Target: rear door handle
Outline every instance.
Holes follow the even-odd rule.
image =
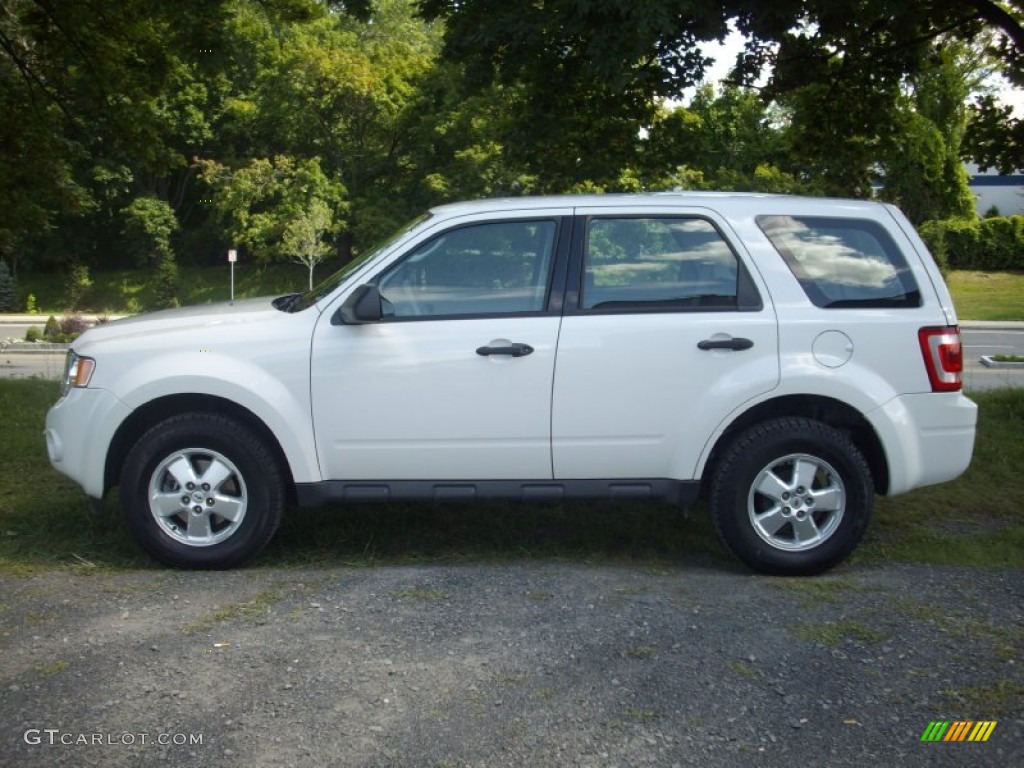
[[[522,343],[512,343],[505,346],[483,346],[477,349],[476,353],[481,356],[500,355],[508,355],[514,357],[522,357],[531,354],[535,349],[529,345]]]
[[[736,337],[729,339],[712,340],[708,339],[700,341],[697,345],[700,350],[728,349],[738,351],[749,349],[754,345],[753,341],[747,338]]]

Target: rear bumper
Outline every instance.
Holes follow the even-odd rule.
[[[949,481],[963,473],[969,466],[973,452],[977,419],[977,405],[960,392],[909,394],[895,398],[868,416],[886,447],[890,478],[887,495],[896,495],[920,487]]]

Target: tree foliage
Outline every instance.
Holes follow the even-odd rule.
[[[805,191],[794,177],[780,168],[786,160],[782,117],[778,110],[766,104],[751,90],[729,85],[719,92],[711,85],[699,88],[687,106],[661,111],[655,118],[648,134],[642,163],[645,186],[658,189],[710,189],[785,192]]]
[[[326,258],[330,251],[330,246],[322,240],[333,224],[332,212],[326,203],[319,199],[315,199],[286,223],[281,240],[281,251],[290,258],[308,269],[308,289],[313,289],[313,276],[315,267]]]
[[[261,260],[299,260],[311,275],[318,258],[343,260],[426,206],[456,198],[548,192],[712,188],[868,196],[884,173],[884,194],[907,208],[915,220],[969,211],[960,157],[1005,170],[1024,168],[1022,119],[981,90],[965,67],[980,50],[1009,78],[1024,88],[1024,0],[782,0],[769,4],[744,0],[535,0],[527,4],[486,0],[119,0],[6,0],[0,20],[0,109],[18,118],[0,121],[0,254],[17,270],[129,267],[144,261],[164,275],[165,303],[172,303],[175,263],[217,260],[233,244]],[[708,64],[697,43],[723,39],[732,26],[750,38],[725,86],[699,88]]]
[[[318,158],[302,159],[282,155],[272,159],[258,158],[234,170],[213,161],[202,161],[202,178],[214,189],[215,209],[224,222],[233,242],[247,249],[259,261],[265,262],[278,258],[296,258],[310,270],[327,255],[327,248],[312,248],[301,258],[296,250],[299,234],[311,227],[317,231],[317,244],[327,233],[335,233],[344,226],[345,188],[325,174]]]
[[[132,245],[140,265],[149,265],[158,264],[162,259],[173,256],[171,238],[179,227],[174,212],[166,201],[154,196],[140,196],[131,202],[124,211],[126,233]]]
[[[971,116],[965,139],[965,155],[976,160],[983,171],[994,167],[1004,174],[1024,172],[1024,118],[1014,117],[1011,108],[1001,104],[989,93],[978,97],[971,112]]]
[[[172,236],[179,228],[174,212],[167,202],[154,196],[140,196],[127,206],[124,212],[126,233],[140,265],[155,267],[157,307],[168,308],[178,306],[177,289],[178,269],[171,241]]]
[[[897,141],[892,142],[880,159],[884,172],[883,196],[899,205],[913,222],[975,216],[975,205],[961,157],[968,120],[968,102],[970,94],[982,87],[990,68],[978,49],[956,41],[948,41],[936,48],[926,63],[909,81],[908,91],[898,104],[896,130]]]
[[[209,66],[203,53],[219,46],[226,1],[186,0],[173,4],[134,0],[52,3],[41,0],[10,0],[0,23],[0,73],[2,108],[20,119],[5,122],[5,145],[11,149],[0,158],[0,177],[6,205],[0,205],[0,228],[7,243],[18,239],[27,229],[55,225],[63,215],[78,215],[121,204],[119,183],[139,191],[165,184],[188,163],[184,152],[197,147],[211,135],[207,118]],[[30,177],[33,183],[19,186],[13,181]]]
[[[20,309],[17,294],[16,283],[5,260],[0,259],[0,312],[14,312]]]
[[[494,0],[423,0],[427,15],[447,20],[446,56],[466,64],[469,82],[482,89],[497,83],[521,88],[523,108],[514,126],[516,145],[554,171],[559,184],[580,177],[601,180],[618,176],[604,152],[630,163],[630,153],[615,145],[649,126],[658,99],[682,97],[685,89],[701,80],[706,64],[694,44],[723,38],[730,20],[750,39],[732,74],[737,84],[753,84],[766,72],[770,73],[761,96],[786,108],[792,122],[787,148],[796,178],[828,194],[869,195],[879,155],[891,151],[902,123],[901,100],[905,79],[923,68],[939,40],[982,41],[1019,84],[1024,84],[1024,3],[1014,0],[1005,2],[936,0],[908,2],[901,0],[780,0],[769,5],[751,0],[710,3],[699,0],[602,1],[540,0],[527,8]],[[600,132],[588,142],[578,128],[600,115]],[[1000,34],[981,37],[989,29]]]

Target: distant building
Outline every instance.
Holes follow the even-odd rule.
[[[976,199],[976,209],[980,215],[985,215],[995,206],[1001,216],[1024,214],[1024,174],[1002,175],[991,169],[983,173],[973,164],[967,164],[966,168],[970,178],[969,186]]]

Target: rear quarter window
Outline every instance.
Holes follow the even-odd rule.
[[[759,216],[756,222],[779,253],[814,305],[823,308],[883,308],[921,306],[920,291],[903,253],[883,226],[871,220],[808,216]]]

